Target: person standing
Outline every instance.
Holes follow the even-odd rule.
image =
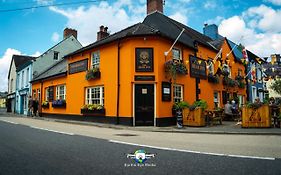
[[[28,103],[28,111],[27,116],[32,116],[33,114],[32,115],[33,111],[33,101],[32,96],[29,96]]]
[[[35,116],[36,118],[38,110],[38,105],[39,105],[37,100],[35,97],[35,99],[32,104],[33,104],[33,116]]]

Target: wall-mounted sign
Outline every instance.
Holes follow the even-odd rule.
[[[151,48],[136,48],[135,53],[135,71],[138,72],[153,72],[153,49]]]
[[[134,81],[155,81],[155,76],[146,76],[136,75],[134,79],[136,80]]]
[[[190,55],[189,59],[190,65],[190,76],[194,78],[198,78],[205,79],[207,78],[206,71],[206,64],[204,60],[200,58]]]
[[[171,101],[171,83],[169,82],[162,82],[162,101]]]
[[[53,101],[54,99],[54,86],[50,86],[48,87],[49,93],[49,98],[48,96],[49,101]]]
[[[80,61],[74,62],[69,64],[69,74],[72,74],[80,72],[85,71],[88,69],[88,59],[85,59]]]

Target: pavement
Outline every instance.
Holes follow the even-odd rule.
[[[34,117],[31,119],[37,120],[41,120],[58,122],[65,123],[81,125],[94,126],[104,128],[109,128],[123,130],[143,131],[152,132],[157,132],[180,133],[192,133],[201,134],[199,133],[206,134],[237,134],[242,135],[240,134],[251,135],[281,135],[281,129],[279,128],[242,128],[241,125],[236,125],[237,122],[229,121],[223,121],[223,125],[214,125],[203,127],[189,127],[185,126],[182,128],[178,128],[175,126],[164,127],[142,126],[136,126],[138,127],[119,125],[102,123],[98,123],[85,121],[80,121],[72,120],[60,119],[41,117]],[[2,114],[3,115],[11,117],[25,117],[27,116],[14,114],[4,112],[0,110],[0,118]],[[32,117],[27,117],[30,118]]]

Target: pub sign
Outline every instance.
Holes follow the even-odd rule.
[[[138,72],[153,72],[153,49],[151,48],[136,48],[135,53],[135,71]]]
[[[205,60],[202,59],[194,56],[190,55],[189,59],[190,65],[190,76],[194,78],[198,78],[205,79],[207,78],[206,69],[206,65]]]
[[[85,71],[88,69],[88,59],[85,59],[80,61],[74,62],[69,64],[69,74],[72,74],[80,72]]]

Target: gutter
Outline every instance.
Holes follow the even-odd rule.
[[[117,54],[118,54],[117,57],[117,99],[116,114],[116,124],[118,125],[120,123],[119,118],[119,114],[120,98],[120,40],[118,40],[117,49],[118,49]]]

